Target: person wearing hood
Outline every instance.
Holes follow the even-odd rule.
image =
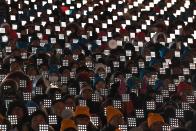
[[[96,94],[101,95],[101,91],[102,89],[106,89],[106,81],[105,83],[104,79],[100,78],[99,76],[95,76],[94,83],[95,92]],[[100,97],[101,97],[102,96],[100,96]]]
[[[99,76],[104,79],[106,78],[106,65],[105,65],[101,63],[97,63],[95,66],[95,73]]]
[[[166,34],[162,32],[158,32],[160,33],[156,33],[153,38],[153,43],[155,44],[159,43],[166,44],[167,40]]]

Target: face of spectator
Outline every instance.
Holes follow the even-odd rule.
[[[32,34],[33,32],[34,34],[34,25],[29,25],[28,28],[28,33]]]
[[[48,67],[44,65],[42,65],[40,69],[40,71],[48,71]]]
[[[21,107],[16,106],[16,108],[15,106],[11,113],[12,115],[16,115],[18,119],[20,119],[24,117],[24,115],[23,108]]]
[[[165,42],[164,36],[163,35],[159,35],[157,39],[158,39],[158,42]]]
[[[158,64],[154,64],[153,66],[156,71],[160,71],[159,70],[161,66],[159,63]]]
[[[75,107],[75,104],[73,99],[72,98],[68,98],[65,102],[65,107]]]
[[[85,90],[82,92],[82,97],[86,100],[92,99],[91,98],[93,92],[91,91],[93,90],[87,90],[89,89]]]
[[[114,116],[109,123],[114,126],[117,127],[120,125],[123,125],[124,124],[124,120],[123,120],[122,116]]]
[[[89,73],[88,71],[89,77],[93,77],[94,76],[94,72],[93,71],[89,71]]]
[[[148,48],[145,48],[142,55],[145,59],[147,55],[148,56],[152,56],[151,55],[150,51],[151,52]]]
[[[74,70],[78,68],[80,66],[76,63],[75,62],[72,66],[72,70]]]
[[[187,101],[187,96],[191,96],[193,92],[193,91],[189,89],[185,89],[182,93],[181,91],[180,94],[179,94],[182,100],[183,101]]]
[[[174,54],[174,52],[172,51],[168,51],[165,56],[165,59],[169,59],[173,58]]]
[[[163,82],[164,87],[167,87],[168,89],[169,83],[170,85],[172,81],[170,80],[172,79],[165,79]]]
[[[76,124],[79,125],[88,125],[90,122],[90,118],[87,116],[80,116],[76,117]]]
[[[32,68],[28,69],[27,70],[27,75],[31,76],[35,76],[38,75],[36,69]]]
[[[21,36],[23,36],[27,35],[27,34],[26,30],[21,30]]]
[[[93,31],[94,29],[94,27],[92,26],[88,26],[86,29],[87,33],[89,31]]]
[[[97,74],[102,75],[102,74],[105,75],[106,74],[105,69],[101,68],[100,67],[97,71]]]
[[[100,89],[104,89],[106,85],[105,86],[105,82],[101,81],[99,81],[96,85],[96,90],[100,91]]]
[[[16,92],[5,92],[2,94],[2,98],[7,99],[15,100],[17,96],[16,97]]]
[[[53,105],[53,109],[55,114],[60,117],[61,115],[61,114],[65,108],[65,104],[62,102],[58,102]]]
[[[78,55],[78,57],[81,53],[81,49],[75,49],[73,52],[74,55]]]
[[[124,80],[124,76],[121,74],[117,76],[117,79]]]
[[[63,76],[66,77],[70,77],[70,71],[68,70],[64,70],[63,72]]]
[[[16,71],[21,71],[22,70],[19,63],[15,62],[11,64],[10,69],[11,72]]]
[[[33,117],[31,123],[31,128],[36,131],[40,130],[39,129],[39,125],[42,124],[46,124],[46,123],[45,119],[43,115],[37,115]]]
[[[12,40],[9,41],[9,46],[11,46],[12,51],[16,49],[16,41]]]

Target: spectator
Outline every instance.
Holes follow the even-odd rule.
[[[118,130],[119,126],[118,128],[118,125],[123,125],[124,123],[124,121],[122,117],[123,115],[119,110],[114,108],[115,107],[109,106],[107,107],[106,108],[107,122],[107,126],[102,129],[102,131],[106,131],[111,130],[109,131],[114,131]]]
[[[47,124],[47,116],[43,111],[39,110],[38,110],[31,115],[30,123],[31,121],[29,130],[32,131],[39,131],[39,125],[42,124],[42,125]],[[49,127],[49,131],[53,131],[55,130],[51,127]]]
[[[59,123],[55,125],[54,129],[56,130],[60,130],[60,127],[62,119],[61,115],[65,108],[65,104],[63,100],[57,100],[53,102],[52,105],[52,109],[54,113],[57,117],[57,123]]]
[[[77,125],[86,125],[87,127],[87,131],[97,131],[98,130],[90,121],[90,115],[89,108],[87,107],[81,106],[77,106],[75,112],[75,120]]]
[[[196,3],[194,0],[188,1],[182,1],[178,0],[174,2],[170,0],[149,1],[145,0],[139,2],[131,0],[105,0],[101,1],[95,0],[78,1],[68,0],[64,1],[60,0],[50,0],[46,1],[34,0],[28,1],[18,0],[0,0],[0,7],[0,119],[0,130],[38,131],[40,124],[44,124],[46,129],[58,131],[61,130],[79,130],[79,124],[86,125],[88,131],[101,130],[112,130],[116,131],[121,130],[123,125],[128,130],[161,131],[163,126],[170,127],[174,126],[174,120],[176,120],[175,126],[180,127],[172,130],[186,130],[195,131],[195,112],[196,108],[195,99],[195,79],[196,47],[195,32],[196,22],[195,11]],[[18,123],[16,126],[10,119],[10,115],[17,115]],[[31,120],[27,120],[30,116]],[[7,129],[3,128],[7,125]]]
[[[21,130],[27,128],[28,123],[29,125],[28,118],[28,112],[26,107],[23,102],[17,101],[13,101],[13,102],[9,104],[8,110],[7,114],[10,115],[16,115],[17,117],[18,123],[16,127],[12,127],[13,129],[16,128],[16,130]]]

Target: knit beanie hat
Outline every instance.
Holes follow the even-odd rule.
[[[63,119],[61,123],[61,126],[60,131],[64,131],[66,129],[72,128],[77,130],[77,129],[76,125],[74,121],[69,119]]]
[[[85,106],[77,106],[75,112],[75,117],[79,116],[80,115],[84,115],[88,117],[90,117],[90,115],[89,108]]]
[[[163,122],[164,124],[164,118],[160,115],[156,113],[149,113],[147,120],[148,125],[149,129],[154,123],[159,122]]]
[[[123,116],[123,115],[120,111],[119,109],[115,109],[113,106],[110,106],[106,107],[107,123],[108,122],[114,117],[117,116]]]

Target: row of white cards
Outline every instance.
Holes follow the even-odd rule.
[[[171,131],[171,130],[180,126],[180,122],[179,119],[175,118],[171,118],[170,121],[170,125],[165,126],[167,125],[162,126],[162,131]],[[137,122],[136,118],[129,118],[128,121],[128,125],[119,125],[119,129],[122,131],[128,131],[128,127],[135,127],[137,126]],[[49,131],[49,125],[54,125],[53,123],[57,122],[52,120],[49,119],[49,120],[51,124],[48,125],[46,124],[39,125],[39,131]],[[94,117],[91,117],[90,120],[95,126],[100,126],[101,124],[98,118],[96,117],[92,118]],[[87,131],[87,125],[77,125],[78,131]],[[7,131],[7,125],[0,125],[0,129],[3,131]],[[12,120],[13,125],[16,125],[16,120]]]
[[[122,46],[122,42],[124,41],[125,42],[131,41],[131,39],[134,39],[137,32],[138,33],[142,30],[138,29],[136,32],[136,33],[132,33],[131,32],[129,36],[124,36],[123,40],[117,40],[117,42],[118,46]],[[68,30],[66,35],[59,33],[61,34],[58,34],[57,38],[50,38],[51,43],[55,43],[59,40],[65,40],[66,37],[72,33],[70,30]],[[109,41],[112,37],[112,32],[107,32],[108,35],[104,36],[101,36],[101,39],[96,40],[97,44],[100,45],[101,45],[101,42],[109,42]],[[166,42],[169,43],[173,42],[176,38],[176,36],[179,36],[180,32],[179,30],[175,30],[175,33],[170,34],[170,36],[168,37]],[[183,43],[184,45],[193,44],[196,36],[196,32],[195,30],[193,35],[191,35],[195,38],[189,38]],[[48,35],[52,34],[50,29],[45,29],[46,34],[41,33],[37,33],[37,37],[40,39],[42,39],[45,34]],[[2,35],[1,37],[1,41],[4,42],[8,42],[9,40],[8,36],[6,35]],[[149,42],[151,38],[156,34],[154,33],[150,33],[151,37],[145,37],[145,39],[148,43]],[[139,47],[143,47],[143,42],[141,41],[138,42]],[[77,43],[78,41],[78,39],[73,39],[72,43]],[[4,29],[1,28],[0,30],[0,34],[2,34],[4,33]],[[18,38],[21,38],[21,34],[17,32]],[[88,38],[88,36],[86,35],[82,35],[82,38]],[[89,31],[90,36],[92,36],[92,31]],[[116,31],[119,32],[120,28],[117,28]],[[31,37],[29,35],[29,42],[31,41]],[[28,33],[28,30],[25,31]]]
[[[107,23],[102,23],[102,28],[105,29],[107,28],[107,25],[109,25],[113,24],[113,21],[117,20],[119,17],[125,13],[126,13],[127,10],[126,7],[124,12],[118,11],[116,15],[113,16],[113,19],[109,19],[108,18]],[[135,32],[141,32],[141,30],[146,30],[148,26],[152,24],[150,20],[155,20],[155,16],[149,16],[149,20],[146,20],[146,23],[141,25],[141,29],[139,29]],[[181,7],[180,10],[177,10],[175,16],[180,15],[179,12],[183,12],[190,6],[190,2],[186,1],[185,0],[184,7]],[[169,36],[168,41],[172,42],[171,41],[176,38],[176,36],[180,34],[180,32],[179,28],[175,30],[175,33],[171,33]],[[185,24],[192,23],[195,18],[196,10],[193,10],[194,15],[192,17],[188,17],[188,18],[187,22],[185,19],[184,22]],[[91,16],[91,14],[88,19],[88,23],[94,23],[94,20],[96,20],[99,18],[95,15]],[[69,22],[73,22],[80,17],[81,17],[81,14],[76,14],[76,18],[72,17],[69,18]],[[55,31],[59,32],[61,26],[62,27],[66,27],[66,22],[62,22],[62,25],[58,27],[55,27]],[[121,24],[121,25],[124,29],[126,26],[131,24],[131,21],[127,19],[124,24]],[[88,10],[85,10],[83,15],[87,15],[87,12],[92,11],[94,6],[98,6],[97,5],[96,3],[93,7],[88,7]],[[51,10],[49,9],[47,9],[47,13],[50,14],[51,14],[52,10],[56,9],[58,7],[55,5],[53,5]],[[154,2],[149,2],[149,7],[152,7],[158,3],[160,1],[152,1]],[[140,13],[139,11],[138,16],[132,16],[132,21],[137,21],[138,17],[140,17]],[[12,28],[14,29],[18,29],[17,24],[12,24]],[[112,4],[111,7],[112,11],[114,8],[115,10],[117,5],[116,4]],[[11,16],[11,20],[15,21],[16,20],[16,16],[12,15]],[[54,22],[54,17],[48,17],[49,21]],[[46,29],[46,33],[44,34],[51,34],[51,33],[50,29]],[[137,3],[142,3],[142,1],[136,1],[132,4],[135,5],[139,4]],[[39,31],[40,29],[40,28],[37,24],[35,27],[35,30]],[[34,20],[35,19],[35,16],[30,16],[30,21]],[[39,16],[43,13],[41,12],[37,12],[37,16],[36,17],[41,17]],[[47,3],[51,3],[52,2],[42,1],[43,5]],[[24,20],[21,21],[22,25],[25,25],[26,21]],[[170,4],[175,4],[176,1],[172,1],[171,3],[167,3]],[[83,28],[86,23],[81,23],[81,25]],[[74,10],[74,6],[70,6],[69,8]],[[119,1],[118,5],[119,4],[121,4],[125,1]],[[95,30],[99,33],[100,28],[98,28]],[[165,20],[166,25],[168,25],[168,20]],[[119,32],[120,28],[118,29],[117,27],[116,32]],[[42,22],[43,27],[44,26],[46,22]],[[192,34],[194,38],[196,37],[195,33],[193,34]],[[193,43],[191,39],[188,43]],[[67,34],[68,36],[70,33],[70,31],[68,31]],[[66,2],[68,3],[68,4],[72,2],[70,1]],[[19,14],[24,13],[20,11]],[[83,3],[83,4],[87,2],[88,1],[84,2]],[[17,34],[20,36],[20,33]],[[111,11],[110,9],[109,7],[109,11]],[[150,36],[152,37],[152,33]],[[166,10],[167,9],[163,10],[166,11]],[[3,30],[2,32],[4,32]],[[105,37],[107,37],[106,35]],[[104,37],[103,39],[105,39]],[[81,3],[80,4],[81,6]],[[162,13],[162,10],[161,11]],[[28,31],[27,32],[28,34]]]

